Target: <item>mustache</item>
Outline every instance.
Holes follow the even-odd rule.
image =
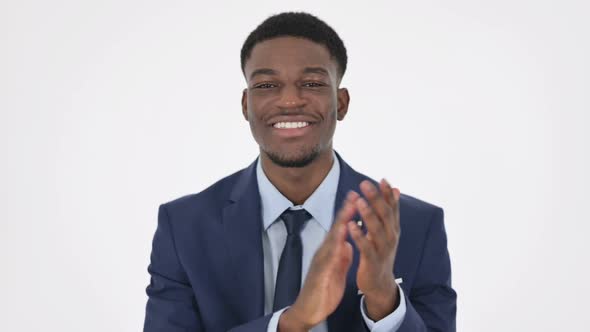
[[[307,111],[302,108],[298,108],[294,109],[283,109],[272,112],[270,112],[264,117],[262,119],[264,122],[270,125],[274,124],[274,123],[286,121],[286,122],[293,121],[297,121],[313,123],[323,120],[323,118],[317,114]]]

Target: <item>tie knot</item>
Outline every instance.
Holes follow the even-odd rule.
[[[313,217],[304,209],[294,210],[288,209],[280,215],[281,218],[286,226],[288,235],[294,234],[299,235],[305,224],[307,220],[311,219]]]

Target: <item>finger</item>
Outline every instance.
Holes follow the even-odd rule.
[[[351,221],[347,224],[348,228],[348,231],[360,252],[360,254],[366,257],[372,261],[376,255],[375,248],[365,236],[356,224],[356,223]]]
[[[347,224],[345,223],[336,225],[335,234],[334,238],[338,240],[331,242],[332,246],[328,245],[329,250],[328,251],[328,259],[332,261],[332,263],[336,265],[341,272],[342,273],[346,273],[352,261],[353,251],[350,243],[346,241],[346,238],[348,233]]]
[[[384,197],[383,193],[380,193],[376,186],[375,186],[370,181],[366,180],[361,183],[361,188],[370,205],[376,213],[382,223],[390,218],[392,211],[391,206],[387,202]]]
[[[388,236],[392,236],[393,224],[393,212],[392,208],[386,201],[383,195],[370,181],[366,180],[361,183],[361,189],[367,198],[369,204],[377,216],[378,220],[382,223],[385,230]]]
[[[399,204],[400,192],[398,188],[392,188],[390,184],[384,178],[384,183],[387,188],[386,193],[387,191],[388,201],[392,201],[392,207],[395,220],[394,227],[395,231],[399,233],[400,228],[399,213]]]
[[[386,243],[384,230],[382,222],[381,222],[368,204],[366,200],[362,198],[359,198],[356,203],[357,208],[363,220],[368,232],[366,236],[369,237],[369,241],[380,251]]]
[[[397,188],[392,188],[392,192],[393,190],[395,204],[398,205],[399,203],[399,201],[401,193],[399,189]]]
[[[346,223],[341,223],[336,226],[334,237],[336,241],[338,247],[346,242],[347,229],[346,228]]]
[[[317,260],[327,262],[331,262],[337,265],[343,251],[346,250],[345,246],[348,242],[346,241],[347,229],[346,224],[341,223],[333,225],[330,231],[322,243],[319,249],[314,255],[314,260]]]
[[[345,202],[354,202],[361,196],[358,193],[353,190],[350,190],[347,194],[345,198]]]
[[[355,210],[355,204],[356,199],[359,195],[351,190],[347,195],[339,211],[338,212],[334,222],[334,225],[345,223],[351,219],[354,214]]]
[[[399,204],[400,196],[401,194],[399,189],[397,188],[392,188],[392,190],[394,197],[394,213],[396,220],[396,224],[395,224],[397,232],[399,233],[401,229],[400,218],[400,213]]]
[[[393,192],[391,187],[386,179],[382,179],[379,184],[383,198],[389,207],[390,218],[386,220],[385,225],[386,231],[392,238],[395,234],[396,226],[396,217],[394,208],[395,204]]]
[[[353,258],[353,250],[351,244],[347,242],[344,242],[342,248],[339,255],[337,256],[338,260],[337,264],[339,272],[338,275],[342,275],[345,277],[351,265]],[[343,224],[343,230],[344,228],[346,234],[346,228]]]
[[[387,188],[388,196],[389,196],[388,200],[392,202],[392,206],[397,205],[401,194],[399,189],[397,188],[392,187],[386,179],[382,179],[384,180],[382,181]]]
[[[338,220],[347,223],[353,217],[356,212],[356,201],[360,196],[361,195],[351,189],[347,194],[343,203],[343,207],[347,204],[351,204],[351,205],[354,210],[353,212],[352,210],[352,216],[349,217],[343,220]]]
[[[355,194],[349,193],[342,206],[340,209],[327,237],[327,240],[335,240],[342,239],[346,235],[342,236],[342,233],[346,234],[346,229],[345,224],[353,217],[356,210],[355,204],[353,200],[355,195],[358,196],[358,194],[354,193]],[[342,232],[339,228],[345,228]]]
[[[380,183],[380,188],[387,203],[392,207],[395,205],[394,198],[392,191],[392,188],[389,183],[386,179],[382,179]]]

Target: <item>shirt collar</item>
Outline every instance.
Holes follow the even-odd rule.
[[[261,198],[261,203],[263,227],[265,231],[275,222],[286,209],[291,208],[305,208],[320,225],[328,232],[333,222],[333,207],[334,207],[340,171],[340,167],[338,159],[333,152],[333,164],[330,170],[324,179],[308,199],[301,206],[296,206],[283,195],[279,191],[270,181],[264,172],[259,158],[257,162],[257,180]]]

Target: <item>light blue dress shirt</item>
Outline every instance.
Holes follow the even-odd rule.
[[[303,246],[302,269],[302,284],[305,279],[313,256],[322,243],[332,224],[334,217],[334,207],[340,172],[340,166],[337,158],[334,154],[332,168],[320,185],[306,201],[301,205],[296,206],[279,192],[277,188],[273,185],[265,174],[259,160],[257,164],[257,180],[261,198],[261,211],[263,226],[264,284],[265,290],[265,315],[271,314],[273,305],[275,284],[280,257],[286,241],[287,233],[285,226],[279,216],[287,209],[306,209],[313,218],[307,222],[301,233]],[[398,287],[401,301],[395,311],[381,320],[374,322],[365,313],[363,296],[360,303],[362,314],[365,322],[371,331],[378,332],[392,332],[397,331],[403,320],[406,310],[406,304],[402,289]],[[268,326],[267,332],[277,332],[279,317],[286,307],[273,314]],[[327,322],[323,321],[312,329],[313,332],[328,332]]]

